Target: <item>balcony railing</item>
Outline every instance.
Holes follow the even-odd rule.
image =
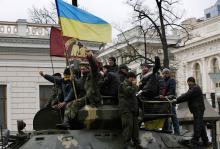
[[[15,22],[12,22],[0,21],[0,36],[21,36],[26,37],[43,38],[49,38],[51,26],[53,25],[49,24],[42,24],[28,23],[26,20],[20,19]]]

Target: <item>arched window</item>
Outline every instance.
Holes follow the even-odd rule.
[[[212,61],[211,66],[213,74],[214,73],[220,72],[219,71],[219,66],[217,58],[214,58]]]
[[[200,66],[197,62],[194,66],[194,76],[197,84],[201,87],[202,87],[202,76]]]

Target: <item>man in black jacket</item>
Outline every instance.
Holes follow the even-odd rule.
[[[118,70],[118,65],[116,63],[116,58],[114,57],[109,57],[108,59],[109,67],[110,65],[109,71],[112,72],[117,72]]]
[[[179,103],[188,101],[188,106],[190,111],[193,115],[194,121],[194,132],[193,137],[191,141],[191,145],[193,146],[197,146],[200,145],[199,142],[200,136],[202,139],[204,147],[209,145],[205,124],[203,121],[203,117],[205,109],[205,107],[202,90],[201,89],[195,82],[195,80],[192,76],[187,79],[187,83],[189,87],[189,90],[185,93],[179,97],[173,102]]]
[[[117,97],[118,95],[118,88],[120,84],[120,80],[118,75],[116,73],[112,72],[110,72],[110,67],[109,65],[105,65],[104,67],[103,65],[103,75],[104,77],[102,81],[101,82],[101,94],[105,96],[110,96]]]

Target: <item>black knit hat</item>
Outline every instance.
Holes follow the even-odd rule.
[[[61,77],[62,75],[60,73],[57,73],[53,74],[53,76]]]
[[[70,69],[69,68],[65,68],[64,73],[62,74],[66,75],[70,75]]]
[[[115,64],[116,62],[116,58],[114,57],[109,57],[109,59],[113,61]]]

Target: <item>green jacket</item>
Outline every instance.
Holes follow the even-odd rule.
[[[124,82],[120,84],[118,92],[119,106],[121,114],[122,113],[130,112],[137,113],[138,111],[138,104],[136,96],[137,88],[137,86],[136,85],[132,85],[132,83],[127,80],[124,81]]]
[[[88,57],[88,60],[91,68],[91,72],[85,76],[84,75],[81,79],[81,85],[83,86],[86,96],[86,97],[89,102],[89,104],[95,105],[99,105],[101,103],[102,97],[100,93],[100,89],[99,84],[101,77],[100,79],[100,74],[99,74],[97,65],[96,64],[96,59],[95,61],[94,57]]]

